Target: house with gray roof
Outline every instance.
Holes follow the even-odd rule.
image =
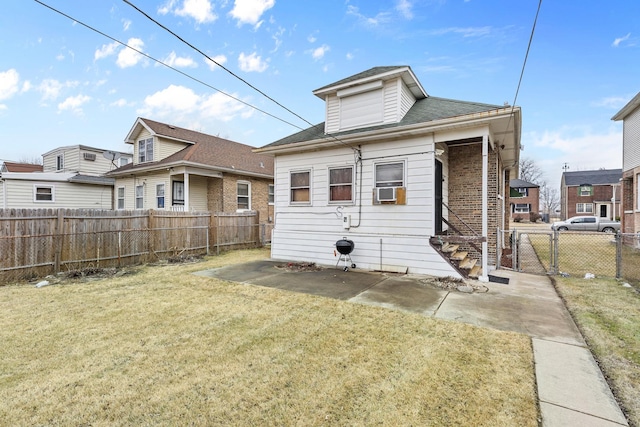
[[[273,155],[253,153],[253,147],[218,137],[145,118],[137,118],[124,142],[133,146],[133,162],[110,172],[106,175],[115,179],[114,205],[116,209],[154,209],[180,211],[202,211],[219,212],[258,211],[262,222],[270,222],[273,217],[272,201],[273,193]]]
[[[539,215],[539,206],[540,186],[536,184],[520,179],[511,179],[509,184],[510,186],[510,207],[511,219],[522,220],[528,221],[532,218],[531,214],[535,214],[534,219],[538,213]]]
[[[622,169],[603,169],[599,170],[577,171],[566,171],[562,174],[561,183],[561,216],[562,220],[578,215],[595,216],[614,220],[620,218],[620,202],[621,198],[620,181],[622,174]]]
[[[611,120],[623,122],[623,148],[621,189],[622,193],[621,212],[621,229],[623,233],[629,233],[640,234],[640,93],[630,100]]]
[[[432,96],[426,93],[410,66],[383,66],[370,69],[316,89],[313,94],[324,102],[325,121],[266,145],[255,151],[275,156],[275,227],[272,237],[271,257],[284,260],[313,262],[323,265],[336,265],[346,257],[337,250],[337,240],[347,239],[353,241],[352,265],[362,269],[459,277],[476,277],[485,281],[499,258],[497,229],[508,227],[509,209],[509,179],[517,177],[520,147],[521,111],[519,107],[456,100]]]

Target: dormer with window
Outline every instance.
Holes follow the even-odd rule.
[[[428,96],[413,73],[409,66],[392,66],[390,67],[375,67],[366,71],[315,90],[314,94],[325,101],[326,107],[325,133],[336,133],[350,130],[400,122],[415,102]]]

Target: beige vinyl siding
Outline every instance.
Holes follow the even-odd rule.
[[[133,155],[133,164],[139,164],[139,146],[138,144],[140,140],[145,139],[152,137],[151,133],[147,129],[143,127],[140,133],[135,137],[133,145],[134,146]],[[157,156],[156,151],[156,144],[154,140],[154,161],[157,160],[156,157]]]
[[[112,194],[112,187],[108,186],[93,185],[63,182],[42,182],[27,180],[6,180],[7,204],[6,208],[79,208],[112,209],[113,205]],[[36,186],[53,186],[54,202],[44,201],[34,202],[34,194]]]
[[[181,150],[190,145],[190,144],[179,142],[158,137],[155,146],[156,151],[154,155],[156,161],[161,160]]]
[[[207,211],[207,177],[190,175],[189,182],[190,183],[189,188],[190,191],[189,196],[189,200],[190,210],[195,211]]]
[[[125,187],[125,199],[124,210],[131,210],[135,208],[135,192],[134,188],[137,180],[134,178],[128,178],[117,178],[114,187],[114,198],[113,203],[115,208],[117,205],[117,188],[121,187]]]
[[[45,172],[52,172],[56,171],[57,163],[57,157],[62,154],[64,159],[63,170],[69,172],[77,172],[86,175],[100,176],[116,168],[118,164],[116,160],[116,166],[113,166],[111,162],[104,157],[103,150],[98,149],[86,148],[79,146],[75,146],[65,150],[57,150],[43,157],[43,166]],[[83,153],[89,153],[95,156],[95,160],[86,160]]]
[[[384,118],[384,94],[381,88],[372,90],[347,96],[340,98],[340,130],[376,125],[382,123]]]
[[[433,249],[427,241],[434,231],[433,216],[434,190],[434,144],[431,137],[422,137],[403,141],[402,147],[392,141],[362,146],[363,167],[357,169],[358,179],[355,183],[355,204],[346,204],[341,208],[328,202],[328,168],[343,165],[353,165],[353,151],[343,147],[309,154],[282,155],[277,157],[277,170],[275,181],[276,226],[272,246],[272,257],[277,259],[313,261],[325,265],[335,265],[337,260],[334,256],[335,242],[342,237],[351,238],[357,246],[352,255],[355,263],[364,269],[402,270],[400,265],[408,265],[411,272],[459,276]],[[375,163],[401,161],[405,164],[404,176],[407,198],[406,205],[373,205],[374,171]],[[289,202],[289,174],[291,170],[311,170],[311,206],[291,206]],[[343,229],[342,215],[351,215],[352,228],[348,230]],[[362,216],[358,219],[358,210],[360,179],[362,179]]]
[[[65,156],[63,150],[56,150],[47,155],[43,156],[43,172],[57,172],[57,155],[61,155]],[[63,165],[66,169],[66,155],[63,159]]]
[[[640,106],[623,120],[623,171],[627,171],[640,166]]]

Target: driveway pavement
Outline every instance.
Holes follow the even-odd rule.
[[[464,293],[439,289],[425,283],[425,276],[388,274],[351,270],[347,272],[337,269],[322,269],[318,271],[290,271],[282,266],[287,264],[269,259],[217,269],[202,271],[198,275],[304,293],[431,316],[437,318],[463,322],[486,328],[523,333],[532,338],[539,400],[543,426],[628,426],[627,422],[576,326],[548,277],[525,274],[502,270],[492,273],[510,283],[486,283],[487,292]]]

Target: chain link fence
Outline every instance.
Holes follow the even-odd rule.
[[[583,277],[588,274],[604,277],[614,277],[640,283],[640,234],[618,234],[595,232],[521,231],[517,230],[500,230],[501,240],[505,244],[501,249],[500,268],[509,268],[522,272],[534,274],[556,274]]]

